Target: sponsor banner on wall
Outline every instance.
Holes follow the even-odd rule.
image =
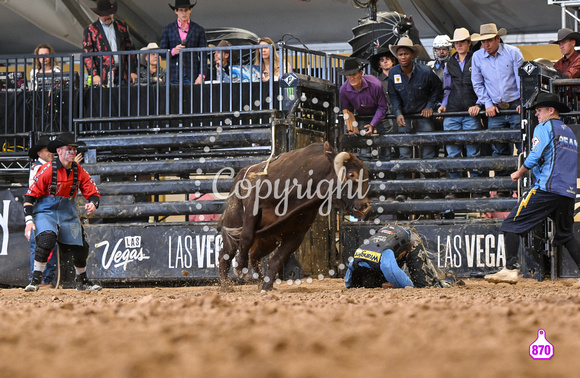
[[[216,231],[214,223],[203,225],[191,223],[145,224],[132,223],[134,224],[106,224],[85,226],[88,242],[90,246],[90,254],[87,266],[91,277],[102,280],[111,279],[132,281],[171,280],[189,278],[219,278],[218,257],[222,247],[221,234]]]
[[[416,229],[423,238],[435,266],[448,269],[456,273],[460,277],[480,277],[486,274],[494,273],[504,267],[506,262],[506,255],[504,238],[500,230],[502,219],[495,221],[480,221],[472,222],[459,220],[428,224],[399,224],[404,227],[408,226]],[[371,230],[378,230],[381,226],[368,223],[343,223],[342,238],[344,244],[343,263],[348,264],[348,259],[361,244],[371,236]],[[575,264],[565,250],[558,260],[558,272],[560,277],[578,277],[579,273]],[[580,238],[579,227],[575,227],[576,238]]]
[[[30,246],[28,241],[24,235],[25,224],[22,203],[23,196],[26,191],[26,188],[10,189],[0,191],[0,227],[1,231],[0,238],[0,285],[13,285],[22,286],[28,283],[30,272]]]

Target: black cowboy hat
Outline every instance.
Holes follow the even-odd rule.
[[[551,93],[547,93],[543,92],[538,95],[536,99],[528,109],[534,109],[541,106],[548,107],[552,107],[556,109],[560,113],[566,113],[570,111],[570,110],[564,103],[560,102],[558,95]]]
[[[29,157],[34,160],[38,158],[38,152],[49,145],[50,139],[48,136],[43,136],[38,139],[38,141],[29,149],[28,153]]]
[[[117,2],[111,3],[111,1],[109,0],[97,0],[96,3],[97,8],[90,8],[93,12],[99,16],[106,16],[117,13]]]
[[[379,48],[376,54],[372,55],[369,59],[371,67],[376,71],[379,71],[380,66],[379,68],[380,58],[383,57],[388,57],[393,59],[395,63],[394,65],[398,64],[397,63],[397,58],[391,53],[389,49],[382,47],[380,48]]]
[[[193,8],[197,3],[197,1],[193,4],[190,3],[190,0],[175,0],[175,6],[172,6],[170,3],[169,5],[171,9],[175,10],[181,8]]]
[[[577,41],[577,43],[580,39],[580,34],[568,28],[563,28],[558,31],[556,40],[550,40],[549,43],[552,44],[558,44],[562,41],[568,39],[572,39]]]
[[[75,141],[74,134],[67,132],[61,134],[54,140],[48,143],[47,149],[48,147],[49,152],[56,153],[56,149],[65,146],[73,146],[71,147],[85,146],[87,143],[80,141]]]
[[[361,63],[357,58],[347,58],[344,62],[343,69],[338,69],[338,73],[342,75],[351,75],[359,72],[362,71],[363,67],[364,67]]]

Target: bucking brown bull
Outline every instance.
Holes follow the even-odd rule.
[[[333,205],[356,217],[363,218],[371,208],[368,198],[368,172],[365,166],[355,155],[345,152],[338,153],[327,143],[314,143],[301,149],[281,154],[277,159],[243,168],[236,177],[227,202],[225,211],[220,218],[218,225],[223,239],[223,248],[219,256],[219,268],[222,287],[227,287],[227,280],[232,261],[236,257],[237,271],[247,271],[248,261],[263,283],[262,290],[271,290],[277,273],[289,256],[297,250],[315,219],[317,214],[325,215],[329,213]],[[275,251],[270,258],[266,275],[263,278],[260,266],[261,259]]]

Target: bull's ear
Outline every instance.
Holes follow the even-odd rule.
[[[336,151],[332,148],[328,141],[327,140],[324,144],[324,150],[325,154],[329,160],[333,162],[336,155]]]

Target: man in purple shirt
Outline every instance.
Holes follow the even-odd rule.
[[[355,116],[372,117],[371,122],[364,126],[366,130],[363,134],[383,133],[385,131],[382,122],[388,110],[388,103],[380,80],[374,76],[370,75],[363,75],[362,66],[356,58],[350,58],[345,60],[344,67],[340,72],[346,79],[339,92],[346,127],[349,135],[357,135],[361,134],[358,123]],[[384,147],[380,153],[382,158],[390,160],[390,152]]]

